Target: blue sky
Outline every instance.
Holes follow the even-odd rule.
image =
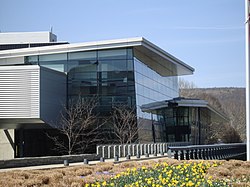
[[[48,31],[52,26],[54,31],[60,41],[69,41],[70,43],[90,41],[123,38],[142,36],[196,69],[193,76],[183,76],[183,78],[193,82],[199,87],[245,87],[245,59],[244,0],[134,0],[71,0],[0,0],[0,28],[1,32],[39,31]]]

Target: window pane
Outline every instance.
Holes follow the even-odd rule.
[[[38,64],[38,55],[34,55],[36,56],[28,56],[26,59],[28,64]]]
[[[67,60],[67,54],[65,53],[60,53],[62,54],[58,54],[44,55],[40,55],[39,58],[39,62],[46,61],[58,61]]]
[[[127,51],[127,59],[133,59],[133,52],[132,48],[128,48]]]
[[[47,68],[62,72],[66,72],[67,70],[67,55],[66,53],[62,53],[62,54],[43,55],[40,55],[39,58],[39,65],[44,66],[42,67],[47,67]]]
[[[99,63],[101,66],[101,71],[127,71],[127,60],[106,60],[104,61],[99,61]]]
[[[68,59],[71,60],[97,60],[97,51],[90,51],[86,52],[77,52],[69,53],[68,55]]]
[[[127,59],[127,50],[125,49],[116,49],[114,50],[104,50],[98,51],[98,58],[99,60],[112,59]]]

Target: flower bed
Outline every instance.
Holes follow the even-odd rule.
[[[88,186],[95,187],[109,186],[122,187],[120,186],[129,187],[157,187],[174,186],[172,187],[179,186],[198,186],[196,187],[203,186],[228,186],[228,182],[224,180],[213,180],[212,176],[206,177],[207,170],[212,167],[217,167],[220,163],[216,162],[212,163],[206,162],[183,163],[178,165],[169,165],[165,162],[162,163],[156,163],[152,168],[147,168],[143,166],[139,169],[135,168],[129,169],[128,167],[127,171],[116,175],[109,180],[98,181],[94,183],[90,184],[85,184],[85,187],[90,187]]]

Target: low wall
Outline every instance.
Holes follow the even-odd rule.
[[[83,162],[83,161],[85,158],[89,160],[99,160],[100,158],[101,157],[95,154],[82,154],[80,155],[72,155],[56,156],[38,157],[34,157],[18,158],[6,160],[0,160],[0,169],[6,168],[21,167],[31,166],[42,165],[59,164],[63,164],[64,160],[68,160],[70,164],[71,163],[78,162]]]

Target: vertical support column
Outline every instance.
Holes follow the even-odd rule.
[[[106,146],[103,145],[102,148],[102,157],[105,158],[105,150]]]
[[[148,152],[147,148],[147,144],[144,144],[144,154],[145,156]]]
[[[127,155],[127,144],[123,145],[123,156],[126,157]]]
[[[98,145],[96,148],[97,155],[101,156],[102,155],[101,150],[101,146]]]
[[[246,48],[245,46],[246,52],[246,126],[247,144],[247,161],[250,161],[250,94],[250,67],[249,48],[250,50],[249,43],[249,25],[250,27],[249,18],[250,15],[249,10],[249,0],[245,0],[245,20],[246,18],[245,28]]]
[[[190,160],[189,152],[191,152],[187,149],[185,153],[185,156],[186,160]]]
[[[161,149],[160,148],[160,144],[158,142],[157,147],[157,153],[160,153]]]
[[[179,159],[179,152],[180,151],[176,150],[174,152],[174,159],[180,160]]]
[[[190,159],[194,159],[194,150],[192,148],[190,151]]]
[[[184,160],[184,150],[181,150],[180,153],[180,160]]]
[[[140,155],[140,144],[137,144],[136,147],[136,155]]]
[[[161,144],[163,145],[163,152],[166,153],[166,143]]]
[[[143,155],[143,145],[145,144],[140,144],[140,155]]]
[[[149,144],[147,144],[148,148],[148,154],[151,154],[151,145]]]
[[[128,146],[128,155],[132,156],[131,155],[131,151],[132,145],[130,143]]]
[[[154,156],[157,156],[157,144],[154,144]]]
[[[111,148],[110,144],[107,148],[107,153],[108,151],[107,156],[109,158],[111,158]]]
[[[198,159],[198,149],[195,149],[194,152],[194,159]]]
[[[115,144],[113,149],[114,151],[113,155],[114,153],[113,157],[114,155],[114,158],[119,155],[118,152],[118,146],[116,145]]]
[[[154,144],[151,144],[151,154],[154,154]]]
[[[132,156],[135,156],[136,154],[136,145],[134,143],[132,146]]]
[[[122,145],[119,145],[118,148],[118,156],[121,157],[122,157]]]

